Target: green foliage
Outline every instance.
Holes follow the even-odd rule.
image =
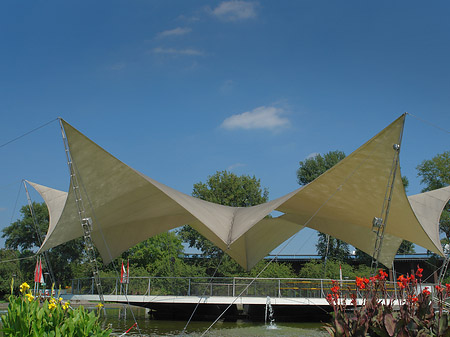
[[[318,241],[316,245],[316,250],[318,254],[324,258],[324,257],[335,259],[341,261],[346,261],[349,257],[350,249],[348,244],[343,241],[327,235],[323,233],[318,233]]]
[[[236,174],[226,171],[217,171],[214,175],[209,176],[206,183],[201,182],[194,184],[192,195],[203,200],[223,205],[237,207],[244,207],[257,205],[268,201],[268,190],[262,187],[259,179],[245,175],[237,176]],[[219,257],[224,253],[212,243],[201,235],[194,229],[188,226],[184,226],[179,232],[180,237],[190,246],[200,250],[205,256],[212,257]]]
[[[364,265],[359,265],[356,269],[350,265],[346,263],[340,262],[332,259],[328,259],[326,266],[325,275],[324,277],[324,262],[320,260],[312,260],[306,263],[299,272],[298,277],[303,278],[315,278],[340,279],[340,274],[339,267],[341,264],[342,274],[343,278],[348,279],[355,279],[357,275],[369,276],[371,272],[370,268]]]
[[[290,264],[276,262],[272,262],[268,265],[269,261],[265,260],[262,260],[254,266],[250,272],[249,271],[249,276],[256,277],[264,267],[264,271],[260,274],[259,278],[296,278],[297,276]]]
[[[414,244],[411,242],[404,240],[403,240],[397,252],[397,254],[414,254],[415,252]]]
[[[450,151],[446,151],[445,153],[439,154],[428,160],[424,160],[421,164],[417,166],[418,176],[421,177],[421,183],[425,185],[423,192],[441,188],[450,185]],[[445,234],[447,241],[450,241],[450,203],[447,203],[442,213],[440,220],[440,231]]]
[[[323,155],[319,154],[315,156],[299,162],[300,167],[297,171],[297,178],[299,185],[306,185],[314,180],[329,169],[335,165],[340,161],[345,158],[345,153],[341,151],[335,150],[337,151],[331,151]]]
[[[206,184],[201,182],[194,184],[192,196],[218,204],[236,207],[245,207],[252,206],[267,202],[268,198],[268,191],[266,188],[262,189],[260,182],[255,176],[251,177],[247,175],[236,176],[236,174],[226,171],[218,171],[213,175],[208,177]]]
[[[0,264],[0,298],[5,298],[8,294],[9,296],[10,292],[11,279],[22,279],[19,261],[17,259],[19,255],[18,251],[5,249],[0,249],[0,261],[3,261]]]
[[[130,264],[132,266],[139,266],[150,270],[154,268],[155,263],[169,257],[175,258],[183,254],[183,247],[181,238],[174,232],[166,232],[150,238],[132,247],[121,256],[125,259],[129,258]]]
[[[15,336],[30,337],[46,337],[69,336],[83,337],[88,336],[105,337],[110,336],[112,330],[103,330],[99,322],[100,311],[94,312],[88,312],[81,306],[76,309],[71,309],[68,303],[64,303],[53,298],[46,300],[41,304],[39,300],[35,298],[24,288],[23,294],[19,297],[12,295],[9,298],[8,314],[0,316],[3,325],[0,330],[5,337]]]
[[[423,192],[441,188],[450,185],[450,150],[438,155],[429,160],[424,160],[421,164],[417,166],[418,176],[421,177],[421,183],[427,186],[423,190]]]
[[[38,226],[37,231],[28,205],[23,206],[20,211],[21,218],[3,229],[2,237],[6,238],[5,243],[5,247],[9,249],[19,250],[21,258],[34,255],[33,251],[37,249],[42,241],[43,236],[47,231],[49,220],[48,210],[45,203],[33,203],[33,207]],[[48,254],[53,271],[56,279],[56,284],[67,285],[74,276],[72,268],[83,259],[84,246],[81,239],[76,239],[51,249]],[[36,260],[28,259],[20,261],[20,267],[23,279],[30,279],[32,278]],[[48,269],[44,264],[44,268],[48,271]],[[50,282],[50,280],[45,281]]]

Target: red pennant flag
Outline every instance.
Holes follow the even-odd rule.
[[[124,283],[124,273],[126,276],[126,273],[123,262],[122,260],[121,273],[120,283]]]
[[[41,259],[39,259],[39,271],[40,275],[39,277],[39,281],[42,285],[44,283],[43,272],[42,266]]]
[[[129,283],[129,259],[127,262],[126,270],[123,262],[122,260],[121,272],[121,276],[120,283]]]
[[[34,274],[34,282],[39,282],[39,277],[38,279],[39,273],[38,274],[39,266],[39,260],[37,260],[36,263]]]
[[[36,263],[34,275],[34,282],[40,283],[44,283],[42,268],[42,266],[41,259],[39,258]]]

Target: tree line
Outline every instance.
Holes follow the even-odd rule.
[[[177,230],[167,232],[148,239],[129,249],[109,265],[100,264],[101,276],[116,276],[123,259],[130,261],[131,276],[211,276],[215,271],[215,276],[256,276],[268,262],[263,260],[250,271],[246,271],[223,252],[191,227],[185,226]],[[5,248],[0,250],[0,295],[9,294],[11,277],[21,282],[33,280],[33,274],[36,261],[33,257],[39,245],[38,232],[46,234],[49,222],[48,211],[45,203],[32,203],[38,227],[37,231],[28,204],[20,209],[21,218],[2,229],[2,236],[5,240]],[[357,249],[354,256],[350,253],[350,246],[341,240],[319,233],[316,250],[323,260],[327,259],[327,269],[323,269],[323,261],[314,261],[307,263],[297,274],[290,264],[272,262],[259,277],[306,277],[319,278],[324,277],[334,278],[339,277],[339,264],[347,277],[352,278],[356,275],[363,276],[370,274],[371,257]],[[207,178],[206,182],[194,183],[192,195],[201,199],[228,206],[245,207],[260,204],[268,201],[268,189],[261,186],[261,181],[254,176],[243,175],[239,176],[229,171],[219,171]],[[91,271],[81,238],[50,249],[48,256],[58,285],[69,286],[72,278],[91,277]],[[424,187],[423,192],[450,185],[450,150],[421,163],[417,168],[418,174]],[[343,151],[331,151],[325,154],[312,157],[300,162],[297,172],[297,180],[300,186],[311,182],[345,157]],[[447,204],[440,219],[440,231],[444,235],[443,244],[450,243],[450,204]],[[185,246],[198,249],[201,254],[196,258],[185,259],[184,254]],[[404,240],[398,253],[414,253],[414,245]],[[348,264],[349,259],[357,260],[359,265],[355,268]],[[405,188],[409,187],[407,177],[402,177]]]

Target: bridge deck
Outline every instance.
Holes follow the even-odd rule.
[[[267,297],[242,297],[220,296],[156,296],[134,295],[104,295],[105,302],[125,303],[129,302],[135,304],[140,304],[144,305],[154,303],[181,304],[206,304],[227,305],[231,304],[242,305],[265,305],[267,301]],[[270,298],[271,304],[274,305],[312,305],[325,306],[329,303],[323,298],[298,298]],[[64,300],[75,301],[99,301],[99,295],[77,295],[67,294],[62,296]]]

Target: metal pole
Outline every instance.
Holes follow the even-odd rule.
[[[62,120],[60,119],[60,124],[67,162],[71,179],[71,184],[78,212],[79,219],[83,230],[84,236],[85,250],[91,265],[92,271],[100,301],[103,305],[103,311],[106,316],[106,310],[104,306],[104,298],[103,293],[95,252],[94,245],[92,240],[91,233],[93,227],[93,223],[91,218],[86,217],[86,212],[81,195],[81,191],[76,172],[70,151],[68,140],[66,136]]]
[[[188,296],[192,295],[191,294],[191,280],[189,277],[188,282]]]
[[[23,184],[26,192],[29,209],[31,214],[36,234],[36,237],[40,246],[42,246],[43,241],[41,233],[40,234],[39,224],[36,217],[32,201],[25,180],[23,180]],[[52,285],[53,284],[55,284],[55,277],[52,269],[51,266],[48,254],[48,250],[43,252],[44,258],[44,260],[50,275]]]
[[[378,268],[379,258],[381,250],[384,237],[385,228],[387,223],[391,202],[394,189],[394,184],[399,163],[399,157],[402,139],[404,124],[404,118],[401,130],[397,144],[393,144],[394,153],[392,166],[389,179],[387,184],[385,198],[383,204],[380,218],[375,217],[373,220],[373,225],[372,229],[376,234],[376,240],[375,244],[374,251],[372,258],[371,268],[373,273]]]

